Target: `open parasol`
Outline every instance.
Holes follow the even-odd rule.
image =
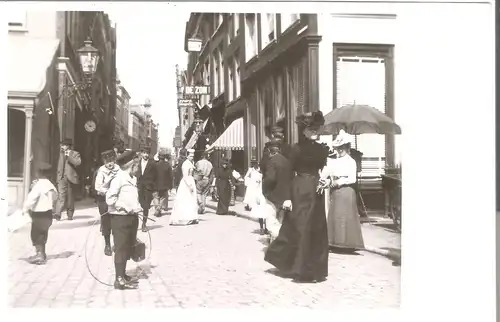
[[[401,134],[401,128],[389,117],[375,108],[367,105],[362,105],[350,104],[334,110],[325,116],[325,123],[317,132],[318,135],[337,135],[341,129],[348,133],[354,135],[374,133],[391,135],[392,134]]]

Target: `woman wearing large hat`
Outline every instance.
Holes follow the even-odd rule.
[[[218,201],[216,213],[218,215],[228,215],[231,198],[232,189],[231,187],[234,183],[234,178],[232,174],[232,170],[230,166],[230,162],[229,158],[225,157],[222,161],[221,167],[216,171],[216,183],[215,181],[218,197]]]
[[[328,257],[329,253],[327,227],[323,194],[316,193],[319,181],[319,170],[325,166],[329,149],[314,141],[315,132],[324,122],[323,114],[319,111],[298,116],[296,120],[299,132],[299,142],[292,147],[291,158],[293,170],[297,173],[292,182],[292,200],[291,211],[284,216],[281,229],[278,236],[270,245],[265,256],[265,260],[287,275],[293,277],[295,282],[322,282],[328,275]]]
[[[322,176],[325,180],[325,184],[330,188],[330,195],[328,217],[328,229],[329,245],[338,251],[345,252],[352,252],[358,249],[364,249],[364,244],[361,226],[358,214],[355,186],[356,183],[357,167],[356,161],[349,155],[350,143],[350,139],[342,129],[332,144],[337,153],[337,158],[330,160],[329,165],[323,170]]]

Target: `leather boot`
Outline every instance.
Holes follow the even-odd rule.
[[[114,288],[120,290],[124,290],[137,289],[137,286],[129,283],[122,277],[117,277],[114,283]]]
[[[112,251],[111,246],[110,244],[106,244],[104,250],[104,254],[107,256],[112,256]]]
[[[45,262],[44,259],[42,251],[42,246],[38,245],[36,247],[35,245],[36,252],[35,259],[34,257],[33,263],[39,265],[43,264]]]
[[[70,221],[74,220],[73,219],[74,212],[72,211],[68,211],[67,214],[68,220]]]
[[[47,261],[46,248],[46,247],[47,246],[43,245],[42,244],[41,249],[43,260],[43,261]]]
[[[148,230],[146,223],[146,220],[143,220],[142,225],[142,232],[147,232]]]

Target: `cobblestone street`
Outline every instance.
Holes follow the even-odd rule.
[[[28,264],[28,259],[33,253],[29,238],[29,227],[10,235],[9,295],[10,306],[17,307],[63,308],[68,307],[110,308],[118,307],[187,308],[205,307],[212,308],[234,308],[245,307],[278,308],[306,307],[327,309],[347,306],[361,308],[398,307],[400,294],[400,267],[392,266],[392,261],[384,257],[366,252],[361,252],[357,255],[330,255],[328,281],[318,284],[296,284],[287,279],[280,278],[269,272],[272,266],[263,261],[265,243],[262,236],[257,234],[258,223],[232,216],[216,216],[211,208],[207,214],[203,215],[199,225],[183,227],[168,226],[169,216],[165,216],[150,224],[153,247],[149,263],[129,263],[127,270],[132,275],[137,273],[141,277],[138,291],[118,291],[95,280],[86,269],[85,248],[92,272],[105,283],[112,283],[114,277],[112,259],[103,255],[104,242],[97,226],[51,229],[47,249],[49,260],[45,267]],[[373,244],[396,238],[394,234],[380,227],[364,224],[363,228],[366,242]],[[149,245],[146,234],[139,232],[139,237]],[[95,212],[95,208],[89,208],[88,213]],[[88,234],[90,243],[84,245]]]

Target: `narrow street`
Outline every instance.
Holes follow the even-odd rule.
[[[400,289],[400,267],[393,265],[390,259],[366,252],[360,252],[358,256],[330,254],[328,281],[318,284],[297,284],[272,274],[272,266],[263,261],[265,242],[257,232],[258,224],[249,220],[232,216],[216,216],[211,208],[198,225],[182,227],[169,226],[169,215],[163,216],[151,225],[152,250],[149,263],[130,263],[127,269],[130,275],[137,275],[141,278],[138,290],[120,292],[95,280],[86,269],[85,248],[92,272],[105,283],[112,283],[114,276],[112,259],[103,255],[104,242],[99,232],[99,226],[74,227],[51,229],[47,246],[48,262],[44,267],[28,264],[28,258],[34,253],[29,238],[29,225],[10,235],[9,302],[11,307],[63,308],[70,307],[109,308],[131,307],[182,308],[240,308],[244,307],[271,308],[285,308],[302,307],[328,309],[340,307],[372,308],[399,307]],[[375,225],[363,224],[363,232],[367,244],[382,244],[388,240],[398,240],[400,236]],[[97,210],[93,207],[79,213],[84,217],[92,217]],[[139,232],[139,237],[149,245],[146,234]],[[90,240],[86,248],[85,242],[88,235]]]

